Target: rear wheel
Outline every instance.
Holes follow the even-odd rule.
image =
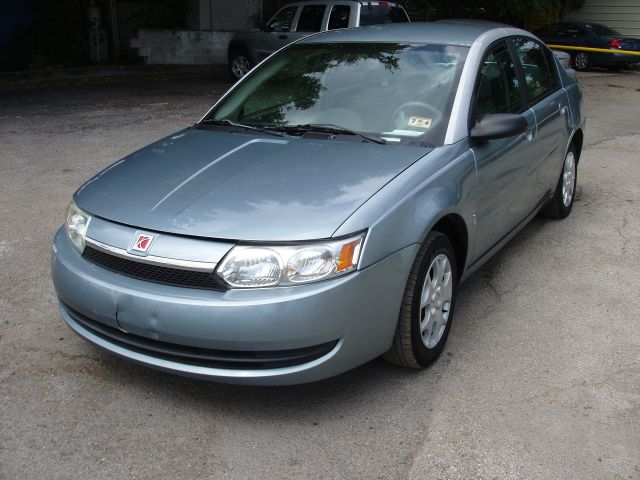
[[[457,284],[457,275],[455,254],[449,238],[442,233],[434,231],[428,235],[418,253],[407,282],[392,347],[384,356],[387,361],[402,366],[416,368],[425,367],[434,361],[441,353],[447,340],[453,317]]]
[[[590,68],[591,62],[588,54],[584,52],[580,52],[575,54],[573,58],[573,64],[576,70],[584,71]]]
[[[558,181],[553,197],[545,207],[541,210],[541,214],[548,218],[561,219],[567,217],[571,212],[574,201],[577,181],[577,154],[572,144],[565,156],[562,172]]]

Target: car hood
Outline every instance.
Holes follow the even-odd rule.
[[[429,148],[345,141],[309,140],[291,137],[263,136],[204,130],[190,128],[156,142],[132,154],[101,172],[77,191],[74,198],[79,207],[96,216],[142,229],[221,239],[281,241],[331,237],[341,223],[378,190],[411,164],[429,152]]]

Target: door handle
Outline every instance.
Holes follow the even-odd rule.
[[[279,37],[277,38],[282,39],[288,39],[288,35],[279,35]]]
[[[531,127],[527,129],[523,135],[526,141],[528,142],[532,142],[535,137],[535,127]]]
[[[560,102],[551,101],[550,104],[555,110],[555,112],[559,112],[560,115],[565,115],[567,110],[567,107]]]

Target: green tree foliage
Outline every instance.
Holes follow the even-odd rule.
[[[460,0],[456,1],[438,0],[406,0],[403,4],[411,11],[430,11],[430,18],[470,18],[490,20],[508,23],[522,27],[526,27],[530,16],[544,17],[550,21],[555,19],[559,13],[564,0]]]
[[[88,39],[89,23],[86,12],[84,0],[27,0],[30,9],[34,14],[34,22],[29,27],[15,27],[9,40],[1,53],[3,69],[27,69],[32,67],[37,68],[60,65],[71,66],[81,65],[88,62]]]

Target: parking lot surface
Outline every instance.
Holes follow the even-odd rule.
[[[224,81],[205,78],[0,92],[0,479],[134,478],[139,479],[247,478],[450,479],[639,479],[640,473],[640,75],[599,73],[582,74],[587,120],[586,144],[579,166],[577,198],[572,215],[564,221],[535,220],[460,289],[456,316],[445,352],[437,363],[424,371],[406,371],[377,360],[338,377],[318,383],[293,387],[263,388],[220,385],[171,376],[134,365],[100,351],[73,335],[60,318],[49,272],[51,240],[74,190],[99,170],[141,146],[195,122],[228,86]]]

